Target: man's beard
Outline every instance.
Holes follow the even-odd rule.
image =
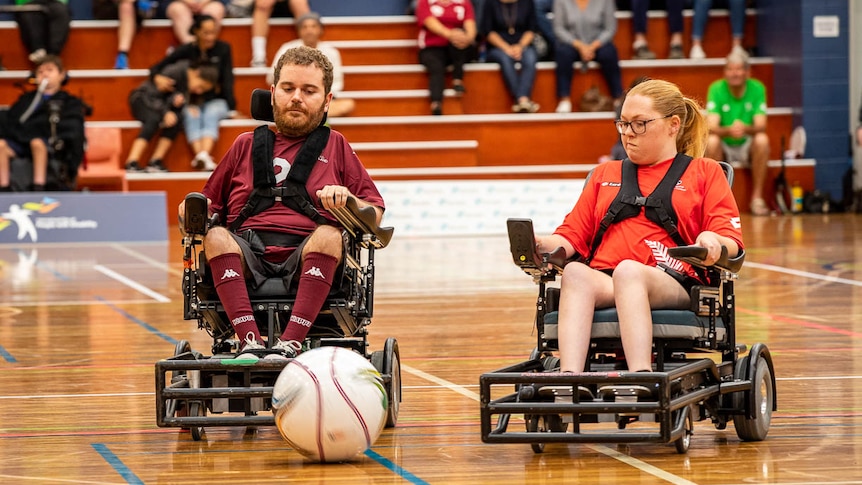
[[[306,113],[308,116],[307,121],[303,118],[296,118],[290,115],[290,109],[285,107],[273,106],[275,122],[278,132],[289,137],[302,137],[309,134],[320,125],[325,113],[325,104],[315,113]]]

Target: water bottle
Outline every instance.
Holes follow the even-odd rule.
[[[803,210],[803,205],[804,191],[799,182],[794,182],[791,188],[791,196],[792,200],[791,209],[792,213],[801,213]]]

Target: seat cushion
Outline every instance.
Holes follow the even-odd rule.
[[[700,317],[688,310],[652,310],[652,317],[654,338],[674,339],[704,339],[708,338],[709,325],[707,317]],[[620,338],[617,310],[614,308],[609,308],[595,311],[591,334],[593,338]],[[545,334],[545,339],[556,339],[558,312],[549,312],[544,316]],[[721,341],[725,339],[726,331],[722,319],[718,317],[716,323],[716,334],[717,340]]]

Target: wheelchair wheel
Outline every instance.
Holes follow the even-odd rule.
[[[176,357],[183,354],[191,352],[191,347],[189,342],[185,340],[180,340],[176,343],[173,356]],[[185,372],[179,371],[173,371],[172,374],[172,383],[176,382],[181,379],[185,377]]]
[[[567,427],[562,421],[561,415],[525,415],[526,431],[532,433],[555,432],[564,432]],[[535,454],[544,453],[545,443],[531,443],[531,447]]]
[[[674,443],[676,450],[679,454],[683,454],[687,453],[690,447],[693,431],[693,420],[690,407],[686,407],[679,411],[683,413],[685,422],[684,425],[684,432],[683,436],[675,441]]]
[[[754,394],[754,400],[748,400],[748,392],[739,392],[734,395],[735,407],[743,409],[746,413],[732,416],[738,437],[744,441],[761,441],[766,438],[771,423],[772,407],[774,392],[771,372],[765,359],[758,357],[753,376],[747,376],[748,368],[751,355],[738,360],[734,374],[737,379],[750,378],[752,385],[750,392]],[[753,418],[748,418],[748,407],[750,402],[754,402]]]
[[[384,350],[373,352],[371,358],[371,363],[381,374],[390,375],[390,380],[386,389],[388,400],[388,404],[386,422],[385,426],[388,428],[395,427],[397,422],[401,399],[401,383],[400,354],[396,338],[388,337],[384,345]]]
[[[195,417],[204,417],[206,414],[206,409],[200,401],[192,401],[188,403],[188,416]],[[201,441],[204,433],[204,426],[192,426],[189,428],[193,441]]]

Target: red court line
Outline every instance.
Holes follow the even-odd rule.
[[[798,326],[848,336],[852,338],[862,338],[862,333],[808,321],[787,317],[783,317],[768,313],[745,309],[738,307],[737,311],[746,314],[770,319],[778,322],[787,323]]]

